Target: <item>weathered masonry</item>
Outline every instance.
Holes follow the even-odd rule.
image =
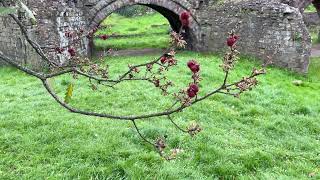
[[[308,69],[311,44],[311,40],[300,10],[305,8],[312,1],[301,4],[300,0],[293,1],[287,0],[274,0],[270,1],[262,0],[240,0],[222,3],[221,0],[45,0],[39,1],[29,0],[25,0],[27,4],[35,13],[38,20],[38,26],[28,26],[29,32],[50,55],[52,47],[63,46],[67,43],[67,39],[64,35],[66,30],[74,30],[82,28],[92,28],[98,26],[103,19],[116,10],[125,6],[138,4],[147,6],[157,11],[167,18],[171,25],[173,30],[178,30],[181,25],[179,19],[179,15],[184,11],[190,11],[192,15],[191,19],[192,23],[190,29],[186,32],[185,36],[189,44],[189,49],[200,51],[222,51],[226,48],[225,41],[229,30],[236,27],[241,39],[239,42],[239,46],[242,53],[257,57],[263,60],[271,57],[277,66],[288,68],[297,72],[306,73]],[[27,64],[35,64],[37,60],[35,53],[31,51],[16,25],[12,24],[12,20],[8,17],[0,17],[0,50],[20,62]],[[85,40],[82,44],[80,48],[85,56],[90,50],[91,41]],[[23,20],[23,11],[17,14]]]

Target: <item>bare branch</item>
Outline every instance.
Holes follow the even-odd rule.
[[[180,126],[175,123],[170,115],[168,115],[168,119],[173,123],[171,124],[174,124],[176,128],[185,133],[187,133],[189,132],[185,130],[180,127]]]
[[[55,66],[59,66],[59,64],[53,61],[49,60],[47,56],[44,53],[41,48],[39,44],[30,39],[30,38],[25,27],[24,26],[17,17],[13,14],[9,14],[9,16],[13,18],[14,20],[18,25],[19,26],[22,33],[28,42],[41,58],[47,62],[51,65]]]
[[[45,76],[41,73],[36,72],[21,65],[15,62],[8,57],[3,54],[4,53],[0,51],[0,59],[1,59],[5,62],[13,66],[21,71],[22,71],[28,74],[29,75],[36,77],[40,79],[45,79]]]
[[[155,145],[155,144],[146,139],[141,133],[139,129],[136,124],[135,120],[132,120],[132,122],[139,136],[146,142],[154,147]]]

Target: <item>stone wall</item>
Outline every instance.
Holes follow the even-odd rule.
[[[13,24],[11,18],[9,17],[4,17],[0,18],[0,51],[1,51],[6,55],[12,58],[17,62],[19,62],[24,65],[29,64],[33,65],[38,64],[37,59],[38,58],[35,52],[28,43],[27,43],[25,38],[23,37],[21,32],[17,24]],[[33,37],[35,37],[35,33],[32,27],[28,27],[29,34]],[[0,61],[0,65],[5,63],[1,61]]]
[[[316,7],[320,2],[320,0],[278,0],[282,3],[284,3],[290,5],[290,6],[298,8],[302,13],[306,7],[313,3]]]
[[[80,1],[76,3],[68,1],[69,2],[63,2],[58,8],[56,12],[55,21],[55,27],[57,32],[56,32],[58,36],[58,41],[52,46],[55,47],[65,47],[69,44],[68,39],[65,35],[65,32],[70,31],[78,31],[81,29],[86,29],[87,27],[87,23],[85,17],[85,11],[83,11],[84,6],[82,2]],[[76,47],[78,52],[82,54],[86,54],[88,50],[87,51],[88,45],[88,41],[85,39],[83,39],[79,47]],[[59,61],[63,62],[65,60],[60,57]]]
[[[22,33],[19,27],[16,23],[13,23],[13,19],[11,17],[7,16],[0,16],[0,51],[1,51],[6,55],[10,57],[17,62],[18,62],[25,65],[29,64],[33,66],[37,64],[38,64],[37,55],[30,45],[28,44],[26,40],[22,35]],[[35,31],[34,27],[27,21],[25,21],[23,13],[18,13],[21,20],[25,25],[29,35],[33,38],[36,39],[38,38],[37,34]],[[0,61],[0,65],[6,64],[4,62]],[[14,3],[8,1],[6,3],[12,4]]]
[[[82,28],[86,28],[86,22],[82,2],[76,3],[69,1],[71,0],[47,1],[42,1],[26,0],[25,2],[28,6],[36,15],[38,21],[36,26],[32,26],[25,17],[21,17],[22,21],[28,29],[29,34],[33,40],[36,40],[43,49],[47,56],[61,62],[65,60],[61,57],[55,55],[55,47],[62,47],[68,44],[68,40],[65,36],[65,32],[68,30],[76,30]],[[17,25],[10,16],[2,16],[0,19],[0,51],[4,52],[8,56],[23,64],[29,65],[36,68],[40,68],[44,63],[31,47],[26,41]],[[81,47],[78,47],[78,51],[84,54],[86,53],[87,43],[85,41],[81,43]]]
[[[262,1],[247,1],[249,2],[233,3],[229,3],[219,6],[211,5],[213,6],[208,7],[200,14],[202,33],[203,44],[201,45],[205,51],[218,51],[225,48],[225,40],[229,30],[237,26],[238,26],[237,31],[240,36],[239,46],[242,53],[254,56],[264,60],[272,57],[274,64],[281,67],[285,67],[298,72],[306,73],[308,69],[311,44],[311,40],[307,29],[303,22],[303,18],[297,9],[281,3],[270,3]]]
[[[305,24],[309,27],[312,26],[319,26],[320,24],[320,18],[318,14],[319,13],[313,12],[309,12],[311,13],[304,13],[303,15]]]
[[[70,30],[75,30],[84,27],[88,29],[99,25],[102,20],[117,9],[129,5],[139,4],[148,6],[154,9],[166,17],[170,23],[173,29],[178,29],[181,25],[179,19],[179,14],[184,11],[189,10],[192,14],[191,20],[192,25],[185,35],[187,39],[191,49],[199,51],[223,51],[226,47],[225,42],[228,32],[238,24],[238,32],[241,37],[239,44],[240,49],[243,53],[263,59],[273,56],[275,64],[281,67],[285,67],[298,72],[306,73],[308,69],[311,41],[301,14],[299,10],[276,0],[267,1],[263,0],[247,0],[227,1],[223,3],[219,0],[105,0],[59,0],[53,1],[45,0],[39,1],[27,0],[29,6],[35,12],[39,22],[37,26],[30,28],[31,34],[39,41],[41,46],[45,47],[45,52],[59,61],[65,61],[63,59],[53,56],[53,48],[66,45],[68,40],[65,36],[65,31]],[[19,29],[6,17],[0,19],[0,50],[9,52],[7,54],[24,63],[31,63],[35,61],[32,52],[19,33]],[[88,51],[88,41],[83,41],[79,49],[85,55]],[[19,44],[21,38],[23,43]]]

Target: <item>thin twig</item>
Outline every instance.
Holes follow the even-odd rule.
[[[19,64],[15,62],[8,57],[3,54],[4,53],[0,51],[0,59],[1,59],[7,63],[13,66],[21,71],[22,71],[29,75],[36,77],[40,79],[45,79],[45,75],[41,73],[39,73],[37,72],[22,66],[22,65]]]
[[[185,133],[187,133],[189,132],[183,129],[173,121],[172,117],[169,115],[167,116],[168,118],[172,123],[173,124],[177,127],[176,128]]]
[[[14,20],[18,25],[19,26],[22,33],[26,39],[27,41],[42,59],[49,63],[51,65],[55,66],[59,66],[59,64],[53,61],[49,60],[49,58],[45,55],[40,46],[40,45],[32,40],[31,39],[28,34],[26,28],[24,26],[17,17],[13,14],[9,14],[9,16],[13,18]]]
[[[136,124],[135,120],[132,120],[132,122],[136,130],[139,135],[144,141],[148,143],[154,147],[155,147],[155,144],[146,139],[141,133],[139,129]]]
[[[218,93],[222,94],[229,95],[236,97],[238,93],[232,93],[220,91]]]

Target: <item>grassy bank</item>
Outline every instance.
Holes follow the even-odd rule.
[[[151,14],[142,16],[130,17],[132,18],[122,16],[115,14],[110,15],[102,24],[104,28],[96,33],[96,35],[106,34],[111,35],[111,34],[118,35],[131,35],[131,37],[123,37],[119,38],[115,37],[112,37],[107,40],[97,39],[95,41],[95,45],[97,49],[110,49],[108,48],[117,49],[133,49],[156,48],[164,48],[168,47],[169,41],[169,36],[170,26],[166,18],[158,13],[154,13],[156,14]]]
[[[221,95],[215,96],[175,116],[176,122],[185,127],[191,121],[197,121],[204,128],[203,132],[193,138],[180,133],[164,117],[137,122],[143,133],[151,139],[167,133],[169,148],[181,147],[184,151],[175,161],[167,162],[160,158],[152,148],[141,141],[130,123],[95,118],[71,114],[59,106],[47,93],[38,80],[10,68],[0,68],[0,179],[62,179],[108,179],[130,178],[167,179],[210,179],[214,178],[227,179],[241,178],[246,179],[308,179],[310,175],[320,179],[320,135],[320,99],[319,92],[320,86],[319,59],[313,59],[310,74],[303,76],[275,68],[269,68],[269,74],[260,78],[260,86],[238,99]],[[171,98],[161,96],[159,91],[150,85],[144,86],[138,82],[123,83],[115,89],[100,89],[104,92],[92,92],[88,86],[75,83],[75,93],[71,103],[83,109],[95,109],[100,112],[110,112],[116,114],[141,114],[147,111],[158,111],[170,104]],[[222,79],[222,73],[219,67],[220,58],[216,56],[191,53],[178,54],[179,66],[168,75],[177,82],[175,89],[183,88],[190,79],[190,74],[185,65],[189,59],[194,58],[201,62],[202,72],[201,95],[218,86]],[[120,57],[106,60],[114,74],[127,70],[127,65],[146,61],[154,56],[142,56],[140,57]],[[241,59],[236,69],[230,76],[234,80],[250,72],[251,67],[258,64],[247,59]],[[50,82],[55,85],[58,93],[63,97],[69,77],[63,77]],[[304,81],[303,86],[296,86],[291,82],[296,79]]]

